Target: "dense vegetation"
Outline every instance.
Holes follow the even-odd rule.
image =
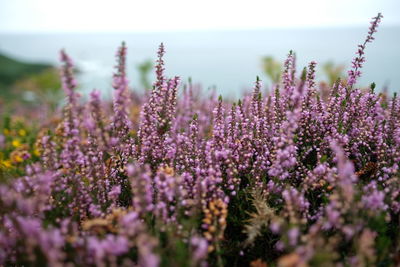
[[[36,74],[47,69],[51,68],[51,66],[46,64],[26,63],[21,62],[10,58],[4,55],[0,54],[0,88],[5,90],[16,81],[20,79],[24,76],[27,76],[32,74]]]
[[[50,109],[54,110],[62,98],[62,90],[60,90],[60,85],[59,76],[56,68],[48,64],[34,63],[29,63],[16,60],[4,55],[0,54],[0,112],[5,113],[13,113],[26,114],[32,112],[43,112],[43,110],[39,111],[38,107],[45,106]]]
[[[211,95],[205,96],[198,87],[188,82],[178,94],[179,77],[167,78],[164,73],[164,45],[160,45],[156,67],[156,79],[152,90],[142,95],[130,90],[126,76],[126,48],[124,44],[118,49],[116,70],[113,77],[114,97],[112,103],[102,100],[98,91],[92,91],[88,102],[80,101],[71,58],[62,50],[62,83],[67,99],[62,115],[50,118],[40,125],[7,117],[1,126],[0,191],[0,264],[8,266],[62,266],[68,264],[80,266],[225,266],[350,266],[395,266],[400,264],[400,169],[400,104],[397,98],[374,92],[375,85],[365,89],[356,88],[356,82],[363,63],[366,44],[371,41],[381,18],[380,13],[372,22],[365,42],[360,45],[347,78],[321,88],[315,78],[316,63],[312,62],[300,74],[296,74],[295,55],[290,52],[272,90],[265,91],[258,77],[252,93],[233,103]]]

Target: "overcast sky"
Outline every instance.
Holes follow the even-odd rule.
[[[384,16],[383,25],[400,25],[400,0],[256,0],[154,0],[114,0],[110,1],[100,0],[0,0],[0,32],[129,32],[207,30],[232,29],[248,29],[294,27],[357,26],[364,26],[378,12],[382,12]]]

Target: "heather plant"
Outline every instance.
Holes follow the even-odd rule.
[[[113,79],[113,102],[101,98],[99,91],[93,91],[87,101],[80,100],[71,60],[65,51],[61,52],[61,73],[63,87],[67,100],[60,119],[41,130],[37,137],[37,159],[26,164],[19,174],[0,185],[0,264],[7,266],[23,265],[54,266],[74,265],[83,266],[263,266],[397,266],[400,262],[400,170],[400,106],[398,98],[375,93],[373,84],[368,88],[358,88],[356,82],[363,64],[366,43],[372,40],[382,16],[378,14],[373,20],[365,42],[360,46],[347,79],[338,80],[328,89],[315,80],[316,62],[311,62],[299,75],[296,71],[296,55],[291,51],[283,65],[283,71],[270,90],[265,90],[260,79],[256,79],[252,93],[235,102],[225,100],[220,96],[202,94],[201,89],[190,81],[182,86],[179,77],[166,77],[164,61],[165,47],[160,45],[155,69],[156,79],[151,90],[142,94],[130,88],[126,74],[127,46],[123,43],[116,53],[117,62]]]

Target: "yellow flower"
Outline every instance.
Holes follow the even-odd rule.
[[[14,162],[19,163],[23,162],[23,158],[18,154],[14,154],[16,155],[13,155],[12,160]]]
[[[2,167],[9,168],[13,167],[12,166],[11,161],[9,160],[4,160],[0,162]]]
[[[36,156],[40,156],[40,152],[38,148],[36,148],[33,150],[33,154]]]
[[[23,162],[25,158],[26,159],[29,158],[29,153],[26,151],[14,150],[10,155],[10,159],[12,163],[17,164]]]
[[[16,148],[20,147],[21,145],[21,143],[19,139],[15,139],[12,141],[12,145]]]
[[[3,131],[4,135],[9,135],[10,134],[10,130],[8,129],[4,129]]]
[[[20,129],[18,132],[19,135],[22,136],[26,136],[26,131],[24,129]]]
[[[14,158],[14,161],[17,162],[23,162],[24,160],[20,155],[16,155]]]

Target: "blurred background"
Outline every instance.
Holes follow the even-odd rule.
[[[297,69],[301,69],[313,60],[318,62],[317,79],[330,83],[346,73],[355,54],[358,44],[363,42],[367,33],[370,19],[381,11],[384,17],[374,42],[367,45],[366,60],[359,86],[367,86],[374,81],[379,89],[387,87],[390,93],[400,89],[399,65],[400,59],[399,47],[400,39],[400,0],[349,0],[255,1],[213,0],[193,1],[174,0],[162,1],[148,0],[144,1],[126,0],[103,1],[99,0],[71,0],[67,1],[51,0],[0,0],[0,103],[6,104],[16,101],[22,101],[27,105],[45,101],[56,106],[61,96],[57,70],[59,49],[65,48],[76,64],[81,91],[85,94],[95,88],[101,90],[104,95],[112,95],[111,80],[115,58],[115,51],[123,40],[128,45],[128,74],[132,87],[137,90],[150,87],[153,75],[152,70],[158,46],[163,41],[167,52],[165,59],[167,75],[180,75],[185,82],[190,78],[205,88],[216,88],[217,92],[230,97],[237,97],[241,91],[252,87],[258,74],[267,86],[278,79],[277,75],[288,52],[293,49],[297,57]]]

